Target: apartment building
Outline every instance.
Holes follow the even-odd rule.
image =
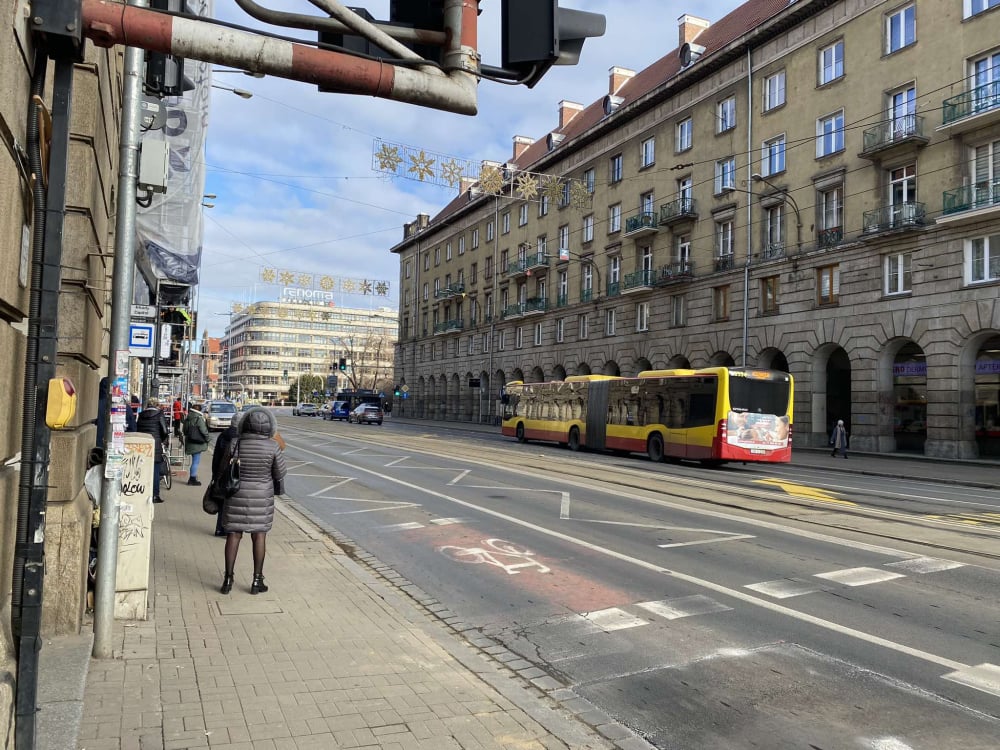
[[[904,451],[944,457],[1000,456],[1000,96],[1000,3],[995,0],[751,0],[715,23],[687,15],[678,19],[678,47],[639,72],[612,67],[607,88],[590,105],[560,102],[556,128],[538,138],[514,136],[513,153],[497,169],[504,183],[468,186],[434,217],[422,216],[404,227],[404,239],[390,250],[399,256],[401,300],[395,379],[407,387],[409,415],[457,420],[495,420],[501,384],[513,380],[535,382],[588,373],[632,375],[647,369],[741,364],[789,371],[795,378],[794,441],[799,446],[826,445],[832,423],[844,418],[855,450]],[[558,179],[565,192],[522,190],[529,174],[537,184]]]
[[[293,384],[303,375],[333,376],[336,381],[336,390],[379,389],[393,378],[393,358],[398,326],[397,311],[388,308],[366,309],[336,307],[327,302],[296,302],[281,300],[269,302],[263,301],[234,309],[222,339],[217,370],[222,373],[216,390],[267,403],[298,398]]]

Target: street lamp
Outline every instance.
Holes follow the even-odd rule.
[[[253,97],[253,92],[243,89],[219,85],[220,84],[211,84],[211,88],[218,89],[230,92],[244,99],[249,99]]]

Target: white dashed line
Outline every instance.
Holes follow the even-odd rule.
[[[411,530],[424,528],[423,524],[416,522],[408,522],[406,523],[402,523],[384,526],[384,528],[388,530]]]
[[[732,608],[703,595],[692,595],[690,596],[673,598],[659,601],[644,602],[635,605],[654,614],[669,620],[698,615],[728,611]]]
[[[817,574],[815,577],[833,581],[851,587],[867,585],[905,577],[904,574],[867,567],[860,567]]]
[[[821,590],[817,585],[800,579],[788,578],[746,585],[744,587],[777,599],[782,599],[809,594]]]
[[[448,525],[459,524],[463,523],[463,519],[455,517],[457,518],[444,518],[432,519],[430,523],[437,525]]]

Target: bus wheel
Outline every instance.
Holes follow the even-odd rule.
[[[576,426],[572,426],[569,432],[568,439],[568,447],[571,451],[576,452],[580,450],[580,435],[579,430]]]
[[[658,433],[654,433],[648,437],[647,446],[647,454],[650,461],[657,463],[662,462],[664,457],[664,446],[662,436]]]
[[[526,442],[524,424],[519,422],[516,429],[516,439],[522,443]]]

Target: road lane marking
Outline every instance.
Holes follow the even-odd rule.
[[[308,495],[308,497],[318,497],[349,482],[353,481],[353,479],[348,477],[342,477],[339,481],[324,488]]]
[[[846,569],[817,574],[813,574],[815,577],[836,582],[849,587],[854,587],[878,583],[905,577],[904,574],[868,567],[855,567],[857,568]]]
[[[943,559],[927,557],[914,558],[914,559],[885,564],[885,567],[901,570],[915,574],[923,574],[943,571],[957,568],[966,567],[963,563]]]
[[[708,539],[685,542],[662,544],[656,546],[666,549],[709,544],[755,538],[754,535],[740,534],[734,534],[704,529],[699,531],[721,535],[713,539]],[[677,528],[683,530],[692,530],[681,527],[666,527],[669,528]]]
[[[389,468],[408,459],[410,456],[404,456],[397,459],[386,464],[385,465],[386,468]]]
[[[670,620],[705,614],[732,611],[732,607],[720,603],[704,595],[689,595],[691,596],[678,597],[657,601],[639,603],[635,605],[661,617]]]
[[[472,471],[470,470],[464,470],[457,476],[448,483],[450,485],[454,485],[460,481]]]
[[[773,602],[715,582],[668,568],[585,540],[560,531],[548,528],[472,502],[408,482],[402,479],[293,445],[295,450],[312,455],[325,461],[345,466],[406,488],[533,531],[540,534],[652,572],[663,574],[730,598],[848,637],[957,672],[969,669],[967,665],[949,658],[900,643]],[[854,543],[855,548],[874,546]],[[898,555],[910,557],[907,553],[894,552]],[[838,540],[841,545],[847,544],[847,540]],[[775,529],[782,530],[778,525],[774,524]]]
[[[988,663],[972,666],[943,675],[943,678],[985,692],[1000,696],[1000,666]]]
[[[387,530],[412,530],[424,528],[424,525],[418,522],[405,522],[403,523],[393,524],[382,527]]]
[[[808,594],[823,590],[822,588],[810,582],[795,578],[785,578],[776,580],[745,585],[744,587],[777,599],[784,599]]]
[[[441,518],[433,519],[429,522],[436,525],[447,525],[460,524],[464,522],[463,518],[454,517],[452,518]]]
[[[649,624],[648,620],[635,616],[617,607],[582,614],[583,618],[592,623],[605,632],[610,632],[644,626]]]

